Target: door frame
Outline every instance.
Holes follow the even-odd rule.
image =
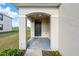
[[[40,36],[42,36],[42,21],[40,21],[38,20],[40,19],[34,21],[35,26],[34,24],[34,36],[36,36],[36,32],[35,34],[36,30],[36,27],[35,29],[36,25],[36,21],[37,23],[40,22],[40,27],[41,25],[40,29],[41,27],[40,31],[41,29],[40,34],[41,32]]]

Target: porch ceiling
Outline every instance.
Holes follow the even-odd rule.
[[[35,12],[31,13],[27,15],[26,16],[30,19],[49,19],[50,17],[50,15],[46,13],[38,12]]]

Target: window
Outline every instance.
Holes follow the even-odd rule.
[[[0,19],[2,22],[3,18],[3,15],[1,13],[0,15]]]
[[[3,24],[0,24],[0,30],[3,30]]]

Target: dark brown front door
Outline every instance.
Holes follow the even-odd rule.
[[[41,22],[39,22],[35,21],[35,36],[41,36]]]

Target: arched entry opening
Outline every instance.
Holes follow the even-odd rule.
[[[50,49],[50,14],[49,14],[42,12],[33,12],[31,13],[30,13],[26,15],[27,19],[29,19],[31,23],[31,38],[28,42],[28,44],[27,48],[41,49]]]

